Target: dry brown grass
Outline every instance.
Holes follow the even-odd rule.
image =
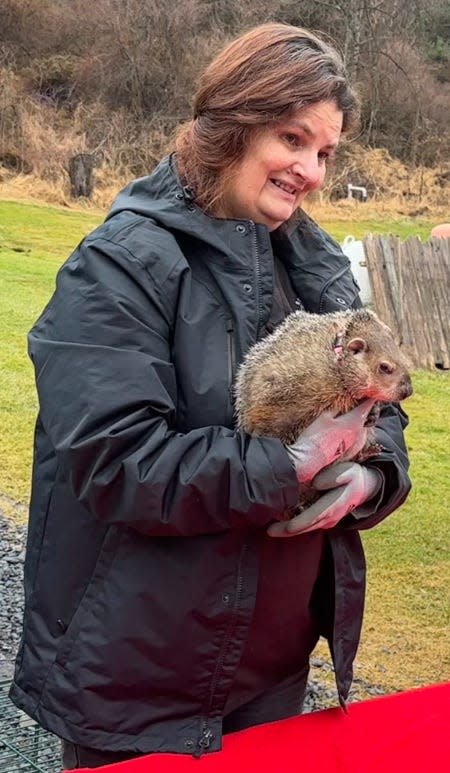
[[[106,211],[120,189],[126,185],[132,178],[125,175],[112,174],[106,169],[96,169],[94,173],[95,177],[95,187],[91,200],[81,199],[74,200],[70,195],[70,188],[68,175],[62,170],[55,180],[51,181],[43,179],[35,175],[14,175],[6,173],[0,176],[0,199],[7,200],[12,200],[66,207],[75,210],[89,210]]]
[[[363,204],[356,201],[344,199],[337,201],[322,200],[310,202],[306,208],[311,216],[321,222],[329,221],[356,222],[363,220],[369,221],[382,219],[393,220],[400,218],[420,218],[421,221],[433,224],[448,220],[449,212],[449,205],[424,198],[417,204],[412,204],[400,196],[387,196],[374,198]]]
[[[0,199],[26,201],[65,207],[75,210],[90,210],[107,211],[117,193],[135,176],[124,169],[118,171],[102,167],[94,169],[95,186],[91,200],[79,199],[71,199],[68,175],[64,170],[60,170],[53,180],[43,179],[36,175],[14,174],[5,171],[0,173]],[[430,190],[415,201],[399,194],[378,194],[363,204],[357,201],[345,199],[331,200],[325,195],[311,200],[306,207],[311,216],[321,221],[332,220],[348,222],[383,218],[394,219],[400,217],[418,217],[422,220],[432,223],[447,221],[449,212],[449,200],[448,189],[437,189],[430,186]],[[425,170],[429,179],[433,175],[432,170]],[[412,176],[410,185],[414,185]]]
[[[322,217],[336,219],[340,215],[346,218],[361,210],[360,202],[343,198],[336,200],[336,195],[345,196],[347,183],[366,186],[369,196],[363,207],[366,219],[370,219],[374,214],[390,216],[415,216],[435,218],[448,215],[450,203],[450,165],[441,163],[438,167],[410,166],[391,156],[385,148],[367,148],[355,142],[348,142],[343,145],[336,162],[336,166],[324,188],[313,200],[310,206],[311,210],[318,209]]]
[[[79,209],[91,208],[103,211],[107,210],[118,191],[134,178],[150,172],[170,144],[171,129],[155,120],[145,132],[128,124],[125,115],[117,113],[110,120],[109,134],[99,151],[99,164],[94,168],[95,190],[90,201],[71,199],[68,173],[66,169],[69,158],[76,153],[87,152],[87,142],[83,124],[86,118],[81,108],[75,112],[70,123],[55,121],[55,113],[40,107],[35,110],[17,108],[21,140],[16,142],[15,150],[33,169],[32,174],[20,174],[0,166],[0,197],[4,199],[25,200]],[[323,190],[308,201],[307,208],[312,216],[324,220],[357,220],[384,217],[415,217],[436,222],[447,220],[450,204],[450,168],[442,165],[436,168],[410,167],[391,157],[385,148],[367,149],[356,143],[346,143]],[[345,199],[347,182],[368,187],[369,199],[364,203]],[[106,116],[98,115],[99,122],[102,127]]]
[[[70,109],[59,109],[27,92],[25,75],[19,76],[4,68],[0,68],[0,197],[36,201],[74,208],[91,207],[105,211],[120,188],[133,178],[149,173],[170,145],[181,116],[153,114],[139,120],[124,108],[111,109],[101,102],[81,103]],[[434,168],[422,166],[411,167],[391,156],[385,148],[369,149],[354,141],[344,141],[324,189],[310,204],[311,211],[320,213],[320,218],[361,218],[362,210],[358,203],[346,200],[347,184],[364,185],[369,193],[369,201],[364,204],[364,218],[387,215],[430,217],[434,220],[448,219],[450,180],[450,166],[442,162]],[[71,200],[67,169],[70,158],[79,153],[93,153],[96,160],[94,193],[90,202]],[[436,162],[443,154],[436,148]],[[15,165],[7,162],[12,158],[18,159]]]

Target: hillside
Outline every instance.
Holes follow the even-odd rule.
[[[353,142],[342,147],[321,199],[334,201],[346,196],[348,183],[366,186],[371,201],[387,202],[402,214],[425,214],[437,207],[448,207],[450,178],[450,131],[448,121],[450,98],[450,7],[445,0],[350,0],[334,4],[312,0],[259,0],[253,3],[236,0],[181,0],[173,5],[161,0],[44,0],[2,0],[0,18],[0,189],[1,197],[32,198],[60,204],[71,204],[67,170],[71,158],[83,152],[95,165],[94,206],[107,207],[114,191],[127,180],[149,172],[171,143],[178,125],[191,117],[191,101],[200,70],[226,42],[250,26],[274,20],[322,31],[340,48],[362,103],[361,127]]]

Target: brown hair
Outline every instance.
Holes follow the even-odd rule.
[[[184,182],[192,187],[196,198],[205,209],[209,209],[220,200],[224,190],[247,146],[255,129],[280,120],[302,107],[322,101],[334,100],[343,114],[343,133],[356,125],[359,115],[359,107],[357,98],[349,83],[342,59],[332,46],[311,32],[298,27],[277,23],[269,23],[257,27],[244,34],[225,47],[202,74],[194,101],[194,118],[182,126],[175,141],[177,165]]]

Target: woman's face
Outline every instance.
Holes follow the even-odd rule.
[[[307,194],[321,187],[325,176],[327,159],[333,154],[341,136],[343,114],[332,100],[317,103],[299,110],[287,119],[258,131],[239,163],[235,174],[227,186],[218,215],[225,218],[249,219],[266,225],[269,230],[274,230],[291,217],[295,210],[300,207]]]

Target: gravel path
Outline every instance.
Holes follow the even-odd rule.
[[[12,676],[13,662],[19,644],[23,607],[23,592],[22,588],[23,566],[25,551],[26,527],[12,525],[0,514],[0,590],[1,594],[0,613],[0,679],[5,679]]]

